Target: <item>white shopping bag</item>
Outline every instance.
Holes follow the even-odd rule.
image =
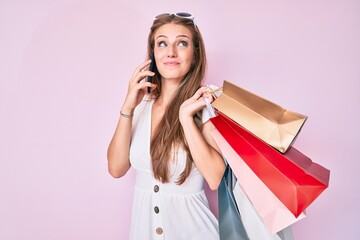
[[[271,234],[270,232],[252,204],[238,183],[236,181],[233,191],[236,202],[240,213],[242,217],[243,224],[248,235],[251,240],[293,240],[292,230],[290,226],[275,234]]]

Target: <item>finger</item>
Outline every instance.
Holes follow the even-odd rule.
[[[157,86],[157,85],[150,82],[145,81],[141,81],[137,86],[138,89],[147,89],[149,86],[151,89],[155,89]]]
[[[142,81],[146,80],[145,78],[149,76],[151,77],[155,75],[155,73],[150,71],[145,71],[138,73],[134,78],[132,81],[135,83],[140,83]]]
[[[137,67],[136,71],[140,72],[141,71],[146,68],[146,67],[150,65],[151,61],[152,60],[148,60],[146,61]]]
[[[205,86],[201,88],[205,89],[204,90],[204,92],[210,93],[213,92],[213,89],[209,88],[211,87]]]
[[[192,97],[192,99],[195,99],[196,100],[200,98],[203,94],[205,90],[205,87],[200,87],[195,93]]]
[[[210,103],[214,101],[216,98],[216,97],[213,93],[209,92],[206,91],[202,96],[204,96],[202,97],[208,99]]]
[[[156,84],[151,84],[150,82],[150,89],[150,93],[148,93],[147,89],[149,88],[149,87],[146,87],[146,94],[149,94],[154,90],[158,87],[157,86]]]
[[[156,89],[157,87],[157,85],[156,84],[152,84],[150,88],[152,88],[150,90],[152,91]]]
[[[202,95],[203,97],[208,99],[210,102],[210,103],[214,101],[216,98],[215,93],[214,95],[213,89],[212,89],[209,87],[202,87],[202,89],[201,89],[203,94]]]
[[[140,72],[144,69],[145,69],[145,67],[149,66],[151,62],[151,60],[147,60],[147,61],[138,66],[135,70],[133,76],[133,78]]]
[[[200,97],[200,98],[190,104],[189,106],[189,108],[191,104],[191,109],[193,109],[193,112],[197,112],[204,108],[206,105],[206,101],[205,103],[204,97]]]

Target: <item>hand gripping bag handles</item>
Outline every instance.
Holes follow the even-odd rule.
[[[306,116],[287,110],[278,105],[241,88],[227,81],[224,81],[223,88],[223,92],[211,105],[233,120],[259,138],[279,151],[283,153],[291,146],[307,118]]]
[[[216,117],[210,119],[217,129],[236,152],[259,178],[296,217],[300,215],[328,186],[330,173],[329,170],[311,161],[310,159],[294,148],[290,148],[284,155],[280,153],[262,141],[222,114],[221,113]]]
[[[227,165],[226,169],[218,189],[218,196],[219,226],[220,240],[249,240],[248,236],[243,225],[242,220],[235,201],[233,193],[233,179],[234,177],[231,168]]]

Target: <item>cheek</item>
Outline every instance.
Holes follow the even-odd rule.
[[[165,52],[166,51],[163,51],[160,49],[157,50],[156,48],[154,52],[155,56],[155,60],[156,62],[160,62],[161,60],[167,56]]]
[[[186,66],[187,70],[190,70],[191,67],[194,59],[194,55],[192,54],[191,54],[187,56],[186,59]]]
[[[182,57],[182,58],[186,63],[191,65],[194,58],[195,57],[193,52],[192,50],[190,51],[183,52]]]
[[[191,68],[192,64],[192,58],[188,59],[188,60],[184,66],[184,71],[188,72]]]

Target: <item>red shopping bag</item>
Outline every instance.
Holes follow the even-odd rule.
[[[281,231],[305,217],[305,213],[300,214],[299,217],[295,217],[289,210],[257,176],[236,152],[219,132],[216,128],[212,130],[211,134],[219,147],[223,156],[233,171],[238,181],[237,183],[243,191],[250,204],[253,206],[255,211],[259,216],[271,234],[275,234]],[[261,224],[257,223],[253,216],[247,214],[250,209],[246,209],[239,200],[239,197],[235,191],[233,191],[237,204],[238,208],[242,215],[242,220],[250,239],[267,239],[267,237],[263,235],[262,237],[253,235],[256,231],[256,235],[261,235]]]
[[[247,131],[220,112],[218,116],[210,119],[214,125],[230,145],[260,179],[289,210],[297,217],[328,187],[330,172],[329,170],[313,162],[306,156],[291,146],[286,153],[282,154],[264,142]]]

